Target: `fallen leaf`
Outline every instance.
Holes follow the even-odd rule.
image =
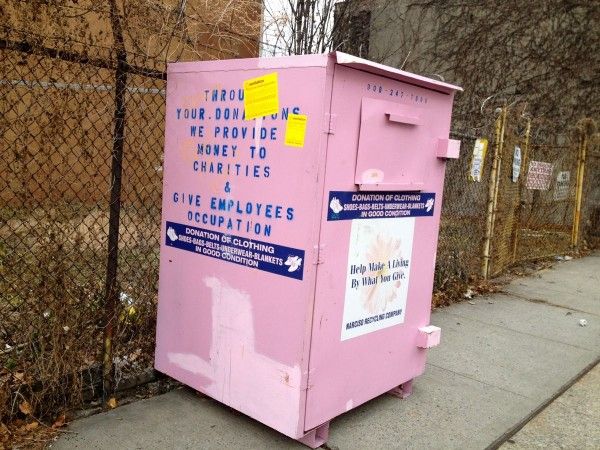
[[[23,401],[23,402],[19,404],[19,409],[22,413],[26,415],[30,415],[32,413],[32,409],[30,404],[26,401]]]
[[[30,431],[36,429],[39,425],[40,424],[36,421],[30,423],[24,426],[25,430]]]
[[[52,428],[59,428],[65,426],[66,421],[66,417],[65,414],[60,414],[55,421],[52,426]]]
[[[107,406],[112,409],[116,408],[117,406],[117,402],[116,398],[112,397],[107,402]]]
[[[25,373],[22,371],[18,371],[13,374],[14,378],[15,378],[20,381],[23,381],[25,376]]]

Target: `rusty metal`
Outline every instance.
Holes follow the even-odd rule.
[[[573,248],[577,248],[579,244],[579,236],[583,191],[585,170],[587,143],[587,134],[584,129],[580,134],[580,142],[578,154],[576,189],[575,201],[573,217],[573,223],[571,241],[571,245]]]
[[[495,136],[494,153],[489,184],[487,209],[486,220],[486,228],[483,252],[481,276],[485,279],[489,277],[491,254],[491,245],[494,228],[496,213],[498,194],[499,177],[501,166],[501,161],[505,127],[507,108],[503,107],[501,112],[496,121],[495,128]]]
[[[516,217],[514,222],[513,237],[513,242],[512,261],[514,264],[517,260],[517,252],[520,233],[519,230],[523,206],[522,201],[522,195],[525,184],[527,164],[528,162],[529,146],[531,131],[531,118],[527,118],[527,122],[524,141],[524,146],[522,152],[521,169],[521,173],[518,181],[519,185],[518,190],[518,208],[516,212]]]

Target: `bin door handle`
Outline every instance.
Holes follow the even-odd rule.
[[[413,115],[402,114],[391,112],[384,113],[388,116],[388,120],[391,122],[399,123],[413,126],[420,125],[421,121],[420,117]]]

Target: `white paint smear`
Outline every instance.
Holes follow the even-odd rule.
[[[216,277],[207,277],[203,281],[212,291],[212,342],[209,362],[195,355],[175,352],[168,354],[169,362],[196,375],[201,375],[212,380],[211,384],[205,387],[206,393],[223,402],[288,435],[296,435],[299,420],[301,391],[301,370],[299,365],[290,367],[257,352],[255,348],[255,338],[251,299],[247,293],[236,289]]]

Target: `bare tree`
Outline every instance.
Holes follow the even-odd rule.
[[[174,3],[156,0],[122,0],[124,21],[127,25],[126,32],[130,49],[137,54],[163,59],[166,61],[219,58],[224,59],[237,57],[241,54],[254,54],[261,25],[261,0],[218,0],[210,2],[206,0],[178,0]]]
[[[262,0],[178,0],[174,1],[156,0],[117,0],[115,8],[122,20],[124,44],[129,57],[134,58],[140,63],[151,59],[153,64],[157,64],[180,60],[231,58],[256,55],[261,23]],[[113,47],[110,16],[110,2],[57,0],[50,2],[46,0],[32,0],[25,2],[14,0],[5,0],[0,6],[0,21],[5,35],[9,32],[27,35],[29,41],[52,48],[59,42],[64,50],[83,51],[92,53]]]
[[[455,111],[456,122],[475,129],[499,103],[521,103],[525,113],[537,117],[540,124],[535,131],[540,134],[552,131],[552,135],[571,126],[584,116],[597,117],[600,111],[600,54],[596,49],[600,48],[600,3],[585,0],[508,0],[501,2],[494,0],[377,0],[373,1],[355,0],[287,0],[277,3],[285,5],[278,10],[267,0],[265,4],[265,29],[271,32],[276,45],[264,53],[279,54],[301,54],[341,50],[407,70],[462,85],[466,93],[459,96]]]
[[[264,8],[263,47],[263,55],[286,54],[310,54],[339,50],[365,57],[369,56],[370,37],[375,27],[381,28],[392,27],[403,19],[395,14],[395,0],[381,0],[374,10],[371,0],[286,0],[279,2],[266,0]],[[379,59],[391,56],[399,48],[391,46],[379,55]]]

